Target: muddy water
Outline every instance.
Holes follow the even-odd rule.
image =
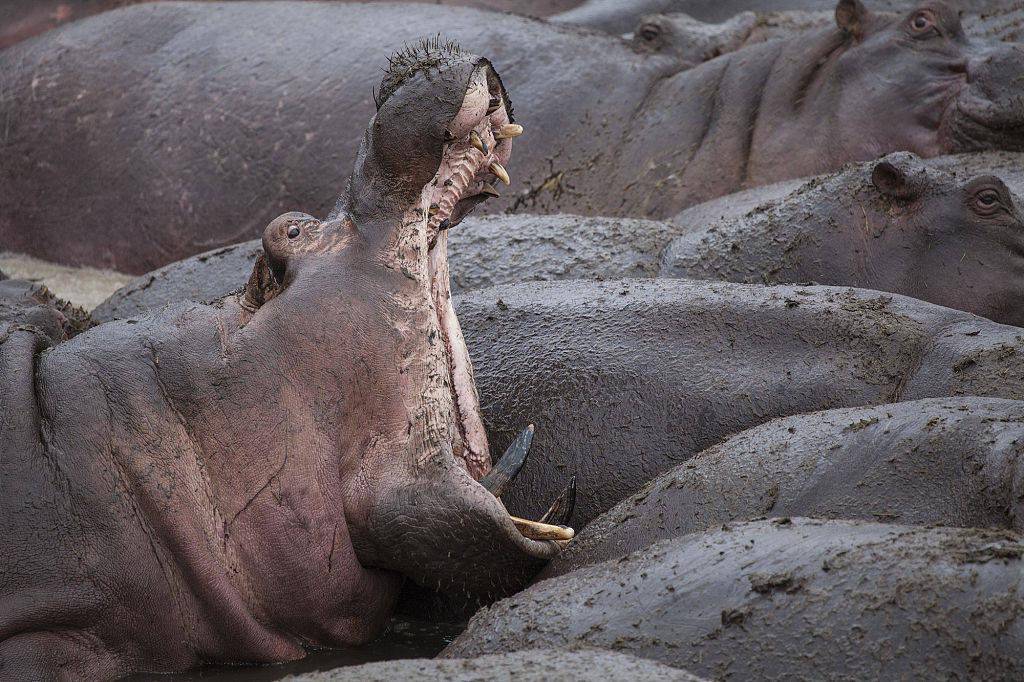
[[[133,682],[148,680],[163,682],[180,682],[196,680],[224,682],[244,681],[249,682],[265,682],[281,679],[285,676],[388,660],[434,657],[464,629],[465,624],[440,624],[395,617],[384,635],[366,646],[344,649],[326,649],[313,651],[303,660],[281,665],[250,667],[235,667],[213,666],[183,674],[163,675],[138,675],[128,678]]]

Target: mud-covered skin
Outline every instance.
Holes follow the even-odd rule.
[[[667,223],[637,219],[572,216],[501,215],[466,219],[450,237],[449,248],[453,293],[506,283],[568,279],[609,279],[627,277],[653,277],[657,275],[660,252],[681,229]],[[250,271],[259,250],[259,242],[255,240],[215,250],[165,266],[129,282],[96,308],[93,315],[99,321],[122,319],[185,300],[210,301],[237,290],[239,281]]]
[[[600,678],[608,682],[700,682],[700,678],[684,671],[651,661],[608,651],[583,649],[572,651],[539,648],[527,651],[468,659],[444,660],[428,659],[397,660],[352,667],[343,667],[323,672],[309,673],[291,678],[292,682],[391,682],[398,680],[409,682],[546,682],[553,680],[564,682],[589,682],[595,679],[596,671],[600,671]]]
[[[632,44],[640,51],[671,56],[692,64],[697,64],[745,47],[775,39],[788,39],[813,30],[826,29],[834,23],[834,10],[807,11],[757,12],[745,11],[719,23],[702,22],[684,13],[656,14],[643,17],[632,32]],[[983,12],[962,15],[961,20],[966,33],[977,38],[983,37],[1006,42],[1021,42],[1024,37],[1024,5],[1018,3],[1003,7],[993,7]]]
[[[23,280],[9,279],[0,271],[0,338],[6,339],[9,334],[19,329],[29,329],[38,332],[54,343],[58,343],[92,327],[93,321],[88,312],[55,296],[44,286]]]
[[[833,408],[871,405],[933,397],[971,395],[1024,399],[1024,331],[953,310],[894,295],[840,288],[787,286],[767,287],[680,280],[636,280],[598,283],[571,281],[496,287],[463,294],[458,301],[459,318],[467,336],[489,439],[496,449],[508,446],[526,415],[537,425],[532,454],[505,501],[514,514],[536,518],[568,475],[577,475],[577,502],[572,526],[580,528],[655,477],[733,434],[775,418]]]
[[[903,524],[1024,530],[1024,402],[983,398],[941,398],[870,407],[833,410],[775,420],[732,437],[662,475],[588,525],[542,573],[540,580],[632,553],[654,543],[734,522],[764,517],[798,516],[879,521]]]
[[[396,55],[378,90],[378,110],[369,123],[348,188],[327,220],[292,212],[271,221],[245,291],[207,305],[187,302],[141,318],[103,324],[56,345],[29,325],[16,326],[0,344],[0,420],[5,426],[0,458],[0,677],[15,679],[104,679],[136,672],[174,671],[206,663],[259,663],[301,658],[306,645],[342,646],[367,642],[386,624],[404,579],[465,598],[488,600],[521,586],[560,547],[523,537],[498,499],[475,480],[490,468],[466,352],[447,300],[445,236],[437,221],[457,220],[476,200],[490,161],[508,163],[512,141],[495,142],[491,131],[509,122],[510,102],[489,62],[444,44],[433,43]],[[485,156],[471,146],[471,130],[490,142]],[[431,202],[446,207],[461,197],[453,209],[426,214]]]
[[[744,12],[752,11],[761,14],[796,11],[808,12],[821,11],[830,12],[836,4],[831,0],[585,0],[575,7],[550,17],[550,21],[579,25],[616,34],[624,34],[634,30],[645,15],[657,13],[682,13],[703,22],[725,22]],[[963,12],[974,14],[985,13],[1012,8],[1015,0],[964,0],[957,4]],[[911,10],[916,3],[903,0],[883,0],[871,4],[879,10],[901,12]]]
[[[739,219],[714,223],[701,229],[695,229],[672,241],[662,254],[660,276],[768,284],[810,282],[888,291],[971,312],[1005,324],[1024,326],[1024,223],[1020,196],[1016,198],[1001,179],[990,174],[961,179],[948,172],[928,168],[912,155],[901,151],[874,162],[852,166],[837,174],[812,180],[783,199],[757,208]]]
[[[685,207],[741,188],[826,171],[903,148],[925,156],[972,149],[1020,147],[1024,106],[1012,94],[1021,64],[1016,47],[998,43],[999,54],[979,57],[994,46],[965,40],[952,9],[937,9],[946,37],[910,41],[906,32],[915,15],[844,13],[844,23],[796,40],[758,44],[688,70],[674,57],[638,53],[622,40],[583,29],[461,8],[277,2],[255,6],[236,3],[146,4],[101,14],[0,53],[0,65],[9,75],[5,158],[13,159],[0,179],[0,236],[10,248],[64,263],[98,265],[138,273],[211,248],[252,238],[271,217],[300,203],[315,212],[327,206],[358,143],[356,132],[370,113],[379,60],[388,50],[438,30],[508,66],[504,77],[533,106],[520,117],[529,140],[504,197],[487,204],[492,211],[669,217]],[[267,129],[276,135],[272,148],[254,144]],[[110,73],[118,73],[117,97],[110,97]],[[159,154],[115,153],[157,146]],[[878,73],[887,73],[887,88],[876,87]],[[111,44],[112,33],[126,38]]]
[[[442,657],[464,657],[547,646],[581,645],[606,648],[675,665],[706,678],[822,680],[877,679],[1017,679],[1022,675],[1024,640],[1024,541],[1011,531],[911,527],[855,521],[819,521],[795,518],[735,524],[661,543],[621,560],[602,563],[537,585],[478,614]]]

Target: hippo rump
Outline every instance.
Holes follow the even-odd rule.
[[[754,45],[684,71],[678,59],[639,53],[617,38],[520,17],[450,7],[299,3],[160,3],[124,8],[76,23],[0,53],[0,66],[7,76],[5,159],[0,178],[0,236],[10,249],[65,263],[105,266],[137,274],[189,255],[256,236],[268,218],[296,203],[325,209],[358,143],[357,126],[372,112],[379,52],[438,29],[508,65],[507,79],[533,105],[520,119],[531,137],[517,171],[522,186],[492,203],[495,210],[669,217],[687,206],[746,187],[822,172],[891,151],[908,150],[924,156],[981,149],[1019,149],[1024,143],[1024,108],[1016,86],[1024,71],[1019,45],[967,40],[955,9],[930,3],[904,16],[870,12],[855,0],[841,0],[834,25],[799,38]],[[268,129],[279,139],[271,148],[256,145]],[[174,171],[190,168],[188,180]],[[113,73],[117,97],[110,96]]]
[[[293,682],[392,682],[397,679],[406,682],[520,682],[548,682],[553,679],[562,682],[591,682],[595,677],[595,671],[600,671],[600,678],[606,682],[701,682],[700,678],[682,670],[651,661],[609,651],[586,649],[570,651],[540,648],[526,651],[492,655],[469,659],[418,659],[389,661],[307,674],[288,678]]]
[[[558,550],[572,532],[559,526],[512,518],[492,492],[508,484],[501,463],[493,472],[468,356],[447,289],[446,231],[487,194],[482,190],[511,153],[511,141],[494,137],[511,119],[511,103],[490,63],[450,45],[429,43],[394,56],[378,92],[378,110],[369,124],[348,188],[327,220],[291,212],[276,219],[264,230],[263,250],[243,291],[209,305],[185,304],[139,319],[100,325],[57,344],[24,320],[8,320],[0,349],[0,414],[6,429],[0,452],[0,666],[10,679],[109,678],[136,672],[176,671],[204,663],[272,662],[303,657],[305,646],[365,643],[379,632],[393,608],[404,579],[485,601],[517,589]],[[529,443],[529,428],[507,457],[520,462]],[[477,138],[488,143],[487,154],[474,148]]]
[[[1000,179],[990,174],[961,179],[948,172],[928,168],[912,155],[901,151],[870,163],[853,166],[831,176],[813,179],[783,199],[760,206],[738,219],[697,227],[674,239],[663,252],[659,276],[770,284],[803,282],[860,287],[896,293],[971,312],[1002,323],[1024,326],[1024,219],[1020,201]]]
[[[680,280],[628,280],[605,282],[568,281],[496,287],[462,294],[456,307],[467,338],[489,438],[495,446],[512,443],[524,419],[537,424],[533,452],[504,501],[516,515],[536,517],[558,493],[566,476],[578,477],[574,527],[581,527],[655,477],[733,434],[776,418],[826,409],[872,405],[923,398],[972,395],[1024,400],[1024,330],[912,299],[863,290],[791,286],[770,287]]]
[[[622,559],[598,564],[546,581],[480,612],[442,656],[458,658],[546,647],[582,646],[606,648],[680,667],[709,678],[813,680],[966,679],[1015,680],[1024,672],[1024,543],[1018,533],[1002,530],[912,527],[859,521],[815,520],[795,518],[738,523],[660,543]]]
[[[0,49],[57,27],[63,24],[117,8],[144,2],[153,2],[159,0],[4,0],[0,5]],[[541,17],[567,10],[575,6],[579,0],[448,0],[404,0],[407,1],[470,6],[501,11],[515,11],[522,14]],[[333,0],[339,3],[346,0]],[[369,3],[375,0],[362,0]]]
[[[631,277],[656,277],[659,267],[659,255],[669,241],[684,230],[669,223],[638,219],[557,215],[545,216],[515,214],[467,218],[449,238],[449,261],[452,272],[451,288],[454,293],[505,283],[567,279],[609,279]],[[216,249],[170,264],[134,279],[116,291],[93,311],[94,318],[101,321],[127,318],[186,300],[210,301],[238,290],[240,281],[250,272],[261,249],[259,239]]]
[[[966,397],[931,399],[860,408],[837,409],[775,420],[732,437],[662,475],[588,525],[541,574],[541,579],[630,554],[658,542],[741,520],[788,516],[882,521],[902,524],[1011,529],[1024,532],[1024,403],[1011,400]]]

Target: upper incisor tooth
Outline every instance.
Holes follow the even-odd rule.
[[[487,146],[476,131],[472,131],[470,134],[470,141],[473,147],[479,150],[482,154],[487,154],[488,150]]]
[[[507,139],[517,137],[523,134],[524,130],[520,124],[508,123],[499,127],[494,134],[495,139]]]
[[[504,167],[496,161],[492,161],[489,166],[489,168],[494,175],[498,177],[505,185],[510,185],[510,178]]]

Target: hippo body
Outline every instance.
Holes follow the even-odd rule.
[[[659,276],[770,284],[801,282],[860,287],[896,293],[971,312],[1005,324],[1024,325],[1024,219],[1021,202],[998,177],[987,175],[959,178],[945,171],[929,169],[911,154],[895,153],[875,162],[853,166],[832,176],[815,178],[781,200],[759,206],[741,218],[692,229],[671,242],[663,253]]]
[[[964,313],[903,297],[862,290],[791,286],[767,287],[681,280],[627,280],[603,282],[568,281],[495,287],[462,294],[456,306],[468,341],[488,434],[497,447],[510,443],[526,414],[537,424],[534,451],[505,500],[518,515],[542,514],[542,502],[556,495],[563,476],[576,475],[578,491],[573,525],[580,528],[655,477],[735,433],[778,417],[834,408],[873,405],[924,398],[969,395],[1024,399],[1024,331]]]
[[[660,543],[620,560],[606,562],[540,583],[479,613],[442,656],[463,657],[523,650],[538,646],[581,646],[605,648],[674,665],[708,678],[820,680],[915,679],[1019,679],[1024,665],[1024,541],[1011,531],[913,527],[857,521],[825,521],[794,518],[741,523]]]
[[[306,674],[290,678],[295,682],[391,682],[395,680],[406,682],[512,682],[548,682],[553,679],[562,682],[590,682],[599,669],[601,679],[610,682],[702,682],[699,678],[685,671],[651,661],[609,651],[591,650],[568,651],[539,649],[535,650],[475,658],[450,660],[428,659],[397,660]]]
[[[867,407],[832,410],[774,420],[732,437],[662,475],[594,521],[541,573],[541,579],[630,554],[660,541],[760,517],[799,516],[836,519],[858,519],[915,525],[1011,529],[1024,532],[1024,402],[967,397],[930,399]]]
[[[535,106],[520,117],[530,141],[514,175],[521,184],[491,205],[493,210],[668,217],[695,203],[750,186],[831,170],[901,148],[926,156],[977,149],[1021,147],[1024,111],[1014,93],[1022,65],[1016,45],[970,43],[962,33],[955,11],[945,6],[904,16],[871,13],[852,0],[845,0],[842,23],[792,41],[774,41],[739,50],[689,70],[676,58],[640,54],[618,38],[525,18],[450,7],[299,3],[155,3],[105,13],[0,52],[0,67],[7,76],[5,159],[0,185],[0,236],[11,249],[59,262],[105,266],[137,274],[189,255],[253,237],[270,216],[296,203],[326,209],[359,142],[357,131],[372,109],[378,61],[389,49],[439,30],[470,48],[493,51],[511,86]],[[910,24],[919,13],[928,12],[935,31],[907,40]],[[941,84],[923,98],[903,83],[932,83],[941,72]],[[279,140],[271,149],[252,146],[270,129]],[[868,88],[882,70],[891,75],[888,89]],[[109,96],[111,72],[118,74],[117,97]],[[948,78],[949,69],[964,70],[964,77]],[[142,185],[122,188],[128,176]],[[126,36],[112,45],[110,34]]]
[[[350,646],[374,639],[391,615],[404,581],[483,602],[518,589],[572,536],[570,528],[512,518],[499,500],[465,344],[450,301],[446,235],[479,201],[511,155],[511,102],[491,64],[439,39],[396,53],[379,86],[377,107],[363,138],[348,187],[326,220],[291,211],[268,224],[249,279],[238,293],[207,304],[186,302],[140,318],[99,325],[65,340],[51,322],[59,307],[10,281],[0,282],[0,420],[5,425],[0,454],[0,674],[13,680],[108,679],[136,672],[170,672],[208,663],[267,663],[302,658],[306,646]],[[519,462],[529,447],[529,428],[509,457]]]

